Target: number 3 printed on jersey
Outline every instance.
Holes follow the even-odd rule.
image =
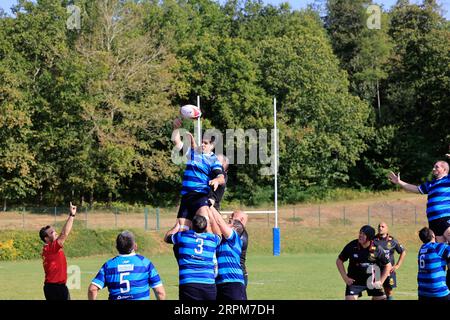
[[[380,281],[381,275],[381,271],[379,266],[377,265],[370,265],[366,270],[368,274],[370,274],[372,275],[368,277],[366,284],[368,289],[376,289],[374,288],[374,284],[376,281]]]
[[[195,253],[200,255],[201,253],[202,255],[203,249],[204,240],[200,238],[197,238],[196,240],[197,244],[198,242],[200,243],[196,246],[199,248],[195,248],[194,251]]]

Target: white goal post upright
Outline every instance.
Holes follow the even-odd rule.
[[[202,140],[201,121],[201,116],[197,118],[197,144],[200,148],[202,144]],[[197,106],[200,110],[201,112],[200,103],[200,96],[197,96]]]
[[[274,136],[273,140],[274,144],[274,163],[273,161],[274,167],[274,196],[275,218],[275,224],[273,230],[273,256],[280,256],[280,230],[278,227],[278,184],[277,180],[278,172],[278,152],[277,121],[276,98],[274,98],[274,104],[273,102],[274,112]]]

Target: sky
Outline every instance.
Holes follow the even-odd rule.
[[[267,4],[271,4],[276,6],[280,4],[285,2],[289,3],[292,9],[296,10],[305,8],[309,4],[313,4],[315,0],[263,0],[263,2]],[[444,11],[443,13],[446,18],[450,21],[450,0],[438,0],[438,3],[441,4]],[[382,6],[383,10],[389,10],[391,6],[395,4],[396,0],[374,0],[374,3],[378,4]],[[3,8],[6,12],[10,12],[10,7],[18,1],[14,0],[0,0],[0,8]],[[411,3],[415,3],[419,4],[423,2],[420,0],[410,0]]]

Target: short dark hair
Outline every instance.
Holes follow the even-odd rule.
[[[116,241],[116,247],[119,253],[122,254],[128,254],[132,252],[134,248],[135,240],[135,238],[132,232],[125,230],[118,235]]]
[[[195,215],[193,219],[192,220],[192,227],[195,233],[204,233],[207,227],[207,219],[203,216],[199,215]]]
[[[361,227],[360,232],[364,233],[367,236],[368,240],[373,240],[375,237],[375,229],[369,225],[363,225],[365,226]]]
[[[426,227],[423,227],[419,232],[419,237],[422,242],[425,243],[431,242],[431,241],[433,238],[434,233],[433,232],[430,228]]]
[[[45,237],[48,237],[47,230],[52,227],[49,225],[46,226],[41,228],[39,232],[40,239],[45,243],[46,241],[45,242]]]
[[[233,220],[232,225],[235,230],[239,236],[240,237],[243,233],[245,229],[244,225],[240,222],[242,221],[237,220]]]

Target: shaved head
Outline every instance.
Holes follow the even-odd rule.
[[[449,173],[449,164],[445,161],[439,161],[436,163],[441,165],[440,166],[444,169],[446,173]]]
[[[381,235],[386,235],[388,232],[388,227],[386,222],[383,221],[379,223],[378,228],[378,233]]]
[[[248,220],[248,215],[242,211],[240,210],[234,210],[231,216],[231,220],[237,220],[241,222],[243,226],[245,226]]]

